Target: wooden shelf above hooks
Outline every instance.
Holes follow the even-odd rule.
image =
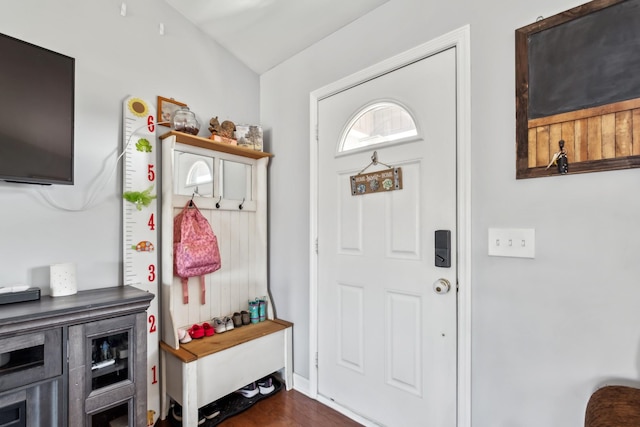
[[[266,157],[272,157],[273,154],[261,151],[244,148],[224,143],[214,141],[209,139],[188,134],[176,131],[170,131],[160,136],[160,139],[164,139],[171,136],[176,136],[176,140],[181,143],[206,149],[212,149],[217,151],[241,156],[249,158],[258,159]]]

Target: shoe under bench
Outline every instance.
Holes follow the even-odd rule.
[[[170,398],[182,405],[183,426],[196,426],[198,418],[198,409],[245,386],[277,371],[289,391],[292,386],[292,323],[279,319],[271,319],[259,323],[242,326],[229,331],[182,344],[176,349],[163,342],[160,343],[164,379],[163,386],[164,399],[163,418],[168,415]]]

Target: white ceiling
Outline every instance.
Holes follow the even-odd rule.
[[[224,47],[231,52],[256,73],[261,74],[277,65],[389,0],[166,0],[166,2]]]

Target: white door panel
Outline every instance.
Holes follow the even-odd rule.
[[[451,48],[321,100],[318,104],[319,141],[318,237],[318,394],[378,424],[392,426],[454,426],[456,417],[456,116],[455,49]],[[382,144],[339,154],[339,139],[355,113],[374,102],[383,100],[398,103],[411,113],[418,129],[418,137],[398,144]],[[384,164],[403,169],[403,190],[352,196],[349,178],[368,166],[374,149],[380,162],[365,171],[370,172],[387,168]],[[451,268],[434,267],[434,231],[451,230]],[[447,279],[455,288],[447,294],[436,294],[432,286],[441,278]]]

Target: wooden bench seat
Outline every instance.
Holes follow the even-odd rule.
[[[292,323],[279,319],[273,319],[254,324],[247,325],[222,333],[200,339],[196,339],[175,349],[164,342],[160,344],[163,361],[163,391],[166,395],[163,415],[168,415],[168,402],[171,398],[183,406],[183,426],[197,425],[197,409],[274,372],[279,372],[288,391],[292,386]]]

